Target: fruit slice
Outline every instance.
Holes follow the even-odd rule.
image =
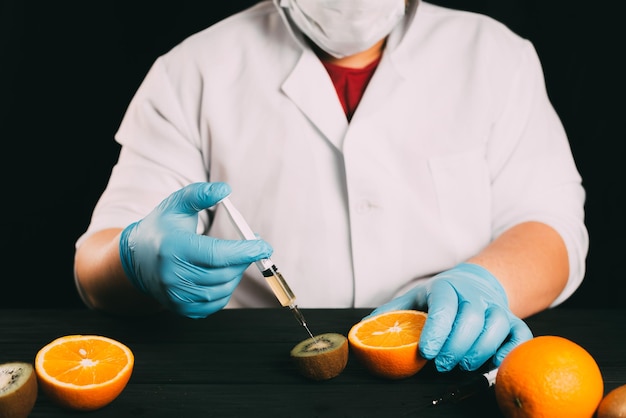
[[[348,338],[351,349],[357,358],[367,370],[377,376],[390,379],[400,379],[409,377],[421,370],[427,361],[419,354],[418,343],[427,314],[423,312],[414,310],[391,311],[367,318],[354,325],[349,332]]]
[[[31,364],[22,362],[12,362],[0,364],[0,418],[25,418],[29,415],[33,408],[37,398],[38,388],[36,375]]]
[[[305,377],[315,380],[326,380],[337,376],[343,371],[347,363],[349,351],[348,344],[346,337],[340,334],[334,333],[324,333],[300,342],[291,350],[290,355],[296,366],[298,371]]]
[[[132,373],[134,362],[134,356],[130,349],[118,341],[106,337],[94,335],[69,335],[58,338],[45,346],[37,353],[35,360],[35,368],[42,391],[54,402],[67,409],[88,411],[98,409],[112,402],[124,389]]]
[[[625,384],[610,391],[601,401],[597,410],[597,418],[611,418],[626,417],[626,384]]]

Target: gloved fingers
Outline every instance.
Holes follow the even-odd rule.
[[[497,349],[508,336],[510,329],[510,325],[507,312],[502,308],[498,306],[490,306],[485,313],[485,322],[481,333],[461,361],[459,365],[461,369],[470,371],[478,369],[481,366],[488,360],[493,357]]]
[[[494,363],[497,367],[510,351],[518,345],[533,338],[533,334],[525,322],[512,314],[509,313],[510,332],[507,341],[498,349],[494,358]]]
[[[169,287],[187,289],[203,298],[210,296],[210,294],[205,295],[204,291],[222,289],[226,292],[232,293],[235,289],[245,270],[248,268],[249,264],[240,264],[231,266],[218,268],[211,268],[207,269],[192,265],[184,269],[179,269],[176,275],[178,276],[177,282],[172,283],[167,280]]]
[[[164,283],[164,289],[161,295],[161,303],[173,310],[186,316],[191,316],[190,313],[193,313],[193,317],[204,317],[224,307],[242,278],[242,274],[245,269],[245,266],[220,269],[219,273],[211,271],[207,272],[203,275],[192,275],[190,279],[180,276],[176,281],[170,284]]]
[[[223,240],[193,233],[187,235],[184,240],[179,239],[171,240],[174,244],[174,248],[164,248],[164,251],[171,251],[178,254],[179,258],[193,264],[203,267],[222,267],[246,264],[247,265],[258,260],[270,257],[273,251],[272,247],[265,240]]]
[[[444,344],[434,360],[437,370],[442,371],[449,371],[455,367],[466,355],[483,330],[485,323],[485,316],[484,311],[480,305],[472,303],[468,301],[461,301],[458,305],[458,311],[451,329]]]
[[[459,306],[459,298],[453,286],[445,280],[434,280],[431,285],[427,296],[428,310],[428,316],[425,322],[420,339],[419,346],[420,352],[423,357],[430,360],[437,356],[447,339],[451,331],[456,318]]]
[[[186,186],[174,192],[162,201],[158,207],[159,211],[189,215],[195,214],[216,204],[231,193],[231,189],[228,184],[220,182],[211,183],[203,182],[198,182]]]

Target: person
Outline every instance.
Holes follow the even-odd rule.
[[[191,318],[203,318],[223,308],[280,306],[253,263],[271,256],[304,308],[373,308],[372,314],[395,309],[420,309],[429,313],[420,341],[420,352],[441,371],[477,369],[490,360],[497,366],[512,348],[533,336],[523,318],[561,304],[578,288],[584,276],[588,237],[584,221],[585,192],[563,127],[547,95],[541,64],[532,43],[486,15],[445,8],[420,0],[263,0],[193,35],[156,59],[132,100],[115,137],[122,147],[106,188],[94,208],[90,224],[76,242],[75,277],[78,290],[88,307],[120,314],[140,314],[166,308]],[[242,241],[219,203],[228,195],[260,239]]]

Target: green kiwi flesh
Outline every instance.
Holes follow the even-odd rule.
[[[38,387],[36,375],[31,364],[22,362],[12,362],[0,364],[0,418],[27,418],[33,408],[37,398]]]
[[[347,364],[349,352],[347,338],[343,335],[335,333],[325,333],[313,337],[300,342],[291,350],[290,355],[299,373],[308,378],[314,380],[326,380],[337,376],[343,371]]]

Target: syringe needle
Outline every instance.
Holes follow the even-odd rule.
[[[286,282],[283,276],[277,269],[275,265],[271,263],[271,267],[262,271],[262,273],[282,306],[288,306],[298,321],[305,329],[311,338],[315,339],[309,328],[303,315],[296,304],[296,299],[295,295]]]
[[[308,327],[305,319],[303,315],[296,305],[291,305],[289,307],[298,321],[305,329],[309,335],[314,341],[316,339],[315,338]]]
[[[265,278],[270,287],[282,306],[288,306],[298,321],[305,329],[311,338],[315,339],[309,328],[303,315],[296,305],[296,297],[274,264],[269,258],[265,258],[256,262],[257,267]],[[220,202],[226,210],[233,224],[238,231],[242,239],[252,240],[258,239],[249,226],[241,214],[230,201],[227,196]]]

